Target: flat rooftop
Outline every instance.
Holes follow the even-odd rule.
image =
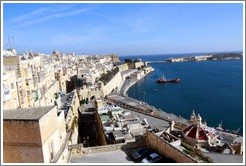
[[[63,94],[61,96],[61,107],[60,105],[59,110],[63,110],[68,111],[69,108],[71,104],[73,98],[74,92],[69,92],[71,93]]]
[[[39,107],[27,108],[17,109],[7,110],[3,110],[3,120],[38,120],[43,116],[49,112],[49,111],[55,107],[56,106],[46,106],[44,107]]]
[[[166,130],[170,125],[171,124],[167,121],[157,118],[147,115],[137,112],[129,110],[130,109],[123,109],[126,111],[131,113],[131,116],[137,117],[139,118],[139,122],[138,122],[139,124],[142,120],[146,119],[149,125],[153,128],[158,128],[160,130]],[[131,122],[127,122],[130,124],[136,124],[137,122],[138,121],[135,121]]]
[[[94,102],[92,102],[90,101],[89,103],[82,106],[82,112],[84,112],[92,109],[93,107],[95,110],[95,106]]]

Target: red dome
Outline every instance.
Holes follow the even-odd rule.
[[[208,138],[206,134],[206,131],[200,127],[194,126],[196,125],[192,125],[190,126],[183,131],[186,136],[196,140],[208,140]]]

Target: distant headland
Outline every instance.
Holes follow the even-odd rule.
[[[176,57],[174,58],[172,57],[165,60],[163,61],[170,62],[186,62],[201,61],[205,61],[212,60],[210,61],[225,60],[232,60],[241,59],[243,58],[243,54],[241,53],[217,53],[219,54],[214,54],[200,55],[196,56],[180,57]]]

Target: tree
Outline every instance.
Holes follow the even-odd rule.
[[[94,94],[91,98],[90,96],[90,100],[91,100],[95,99],[95,95]]]

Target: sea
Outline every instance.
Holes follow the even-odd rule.
[[[130,88],[127,92],[128,96],[138,99],[156,107],[166,112],[173,113],[184,118],[189,119],[193,109],[197,115],[199,113],[208,126],[217,127],[220,123],[224,129],[231,130],[239,129],[239,134],[243,136],[243,60],[225,60],[223,61],[209,61],[191,62],[169,63],[160,63],[150,64],[155,70]],[[172,57],[194,56],[194,54],[177,54],[173,55],[166,55],[122,56],[120,58],[122,62],[125,59],[136,59],[140,58],[144,61],[154,61],[163,60]],[[155,81],[164,75],[168,79],[177,78],[177,77],[181,79],[180,83],[176,84],[157,84]]]

